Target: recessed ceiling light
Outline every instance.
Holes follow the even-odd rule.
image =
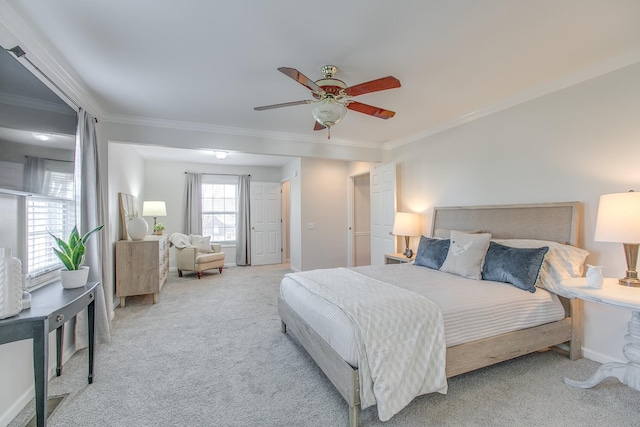
[[[35,139],[42,141],[46,141],[50,139],[50,135],[41,133],[34,133],[32,134]]]

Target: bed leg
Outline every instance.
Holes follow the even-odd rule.
[[[583,307],[582,300],[575,298],[570,301],[572,323],[572,338],[570,344],[570,349],[569,358],[572,360],[576,360],[582,357],[583,333]]]
[[[356,403],[356,405],[352,406],[349,407],[349,427],[358,427],[359,419],[359,407]]]
[[[281,331],[282,333],[286,333],[287,331],[286,323],[285,322],[281,320]]]

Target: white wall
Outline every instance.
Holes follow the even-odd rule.
[[[185,172],[194,172],[216,174],[230,174],[234,175],[251,174],[251,181],[268,182],[281,182],[281,168],[268,167],[238,166],[224,165],[223,161],[215,160],[208,164],[198,163],[145,161],[145,200],[165,200],[167,211],[167,217],[158,218],[158,222],[162,222],[166,227],[164,233],[169,235],[175,232],[183,232],[183,225],[185,194]],[[222,245],[225,253],[225,264],[235,264],[236,254],[235,245]],[[175,257],[175,252],[172,248],[170,252],[170,268],[175,268],[176,264]],[[150,231],[152,230],[153,218],[145,218],[148,222]]]
[[[599,196],[607,193],[624,192],[630,189],[640,190],[640,119],[640,63],[616,71],[423,139],[391,150],[387,159],[398,163],[398,209],[424,213],[425,233],[429,225],[431,208],[438,206],[499,204],[568,201],[581,201],[584,206],[584,224],[582,232],[584,247],[591,252],[588,263],[604,265],[605,277],[624,277],[626,265],[620,244],[594,242],[593,237]],[[587,302],[585,306],[585,327],[584,356],[597,361],[624,360],[621,349],[625,343],[626,325],[631,315],[629,310],[609,308]]]
[[[302,160],[297,157],[283,167],[281,173],[281,180],[290,180],[290,239],[289,243],[290,253],[290,268],[294,271],[302,271],[302,232],[301,228],[302,202],[302,189],[301,178]]]
[[[113,143],[108,145],[109,160],[108,167],[109,172],[108,177],[108,183],[109,189],[108,194],[110,235],[113,241],[121,240],[123,226],[120,219],[119,202],[119,193],[131,194],[137,198],[139,212],[142,213],[142,202],[144,198],[146,169],[146,165],[144,160],[134,148],[126,144]]]
[[[302,158],[301,181],[302,206],[301,211],[301,251],[302,270],[347,266],[347,238],[348,234],[347,215],[347,189],[348,163],[343,161]]]

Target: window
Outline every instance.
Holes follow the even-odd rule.
[[[202,186],[202,215],[203,235],[208,236],[212,236],[212,241],[219,242],[236,242],[237,206],[237,199],[238,186],[237,177],[214,175],[204,175]]]
[[[49,232],[59,237],[64,238],[68,237],[76,222],[75,217],[74,187],[72,163],[51,161],[44,161],[43,187],[43,194],[27,197],[27,273],[31,286],[36,286],[51,279],[51,275],[46,274],[61,268],[62,264],[52,251],[53,241]]]

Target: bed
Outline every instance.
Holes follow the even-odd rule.
[[[537,295],[547,299],[547,295],[562,306],[560,315],[552,306],[548,311],[555,313],[548,317],[536,315],[535,326],[526,326],[505,332],[498,327],[492,336],[455,337],[451,323],[456,314],[450,303],[456,304],[457,297],[446,296],[449,306],[442,309],[447,339],[443,375],[447,378],[557,345],[573,360],[581,357],[582,333],[580,301],[553,294],[555,290],[551,284],[545,289],[536,288],[536,292],[514,291],[526,297]],[[490,235],[493,243],[525,242],[523,247],[529,247],[526,242],[545,241],[553,248],[579,250],[579,225],[581,221],[581,205],[577,202],[562,203],[435,208],[433,213],[431,237],[445,230],[464,230]],[[327,335],[326,329],[337,330],[345,320],[339,320],[341,310],[325,300],[330,314],[323,314],[321,310],[309,314],[303,306],[321,306],[320,299],[315,302],[298,302],[291,295],[296,293],[292,281],[308,282],[315,277],[329,277],[328,282],[347,273],[328,268],[328,276],[316,276],[323,271],[294,273],[283,279],[278,306],[283,332],[292,332],[346,401],[349,408],[349,426],[357,426],[361,401],[370,399],[361,394],[361,376],[358,367],[358,361],[348,356],[349,351],[339,346],[342,339]],[[423,267],[396,264],[349,272],[342,280],[347,281],[369,275],[376,286],[383,286],[380,279],[396,285],[421,279],[412,279],[412,275],[424,273],[452,276],[448,273],[435,272]],[[498,288],[498,284],[486,282],[484,286]],[[328,326],[320,327],[318,322],[329,322]],[[442,300],[439,289],[434,295]],[[437,387],[427,392],[438,391]],[[573,274],[582,274],[576,270]]]

